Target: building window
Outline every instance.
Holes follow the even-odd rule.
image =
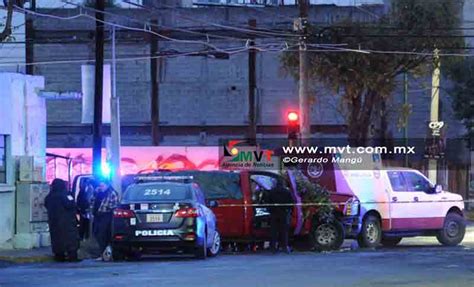
[[[6,183],[6,165],[7,167],[6,156],[7,151],[6,148],[6,136],[0,134],[0,184],[2,183]]]

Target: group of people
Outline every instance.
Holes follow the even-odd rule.
[[[99,246],[100,255],[104,252],[111,240],[111,226],[113,214],[113,210],[117,205],[119,201],[119,195],[113,188],[108,180],[104,179],[97,180],[87,180],[82,183],[78,192],[77,197],[69,191],[67,183],[61,179],[54,179],[51,184],[50,191],[45,200],[45,204],[48,214],[48,221],[51,240],[52,251],[56,260],[61,262],[68,261],[72,262],[79,261],[78,252],[80,246],[80,242],[90,237],[91,226],[92,232]]]

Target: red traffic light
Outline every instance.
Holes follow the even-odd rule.
[[[299,116],[297,112],[292,111],[287,114],[288,121],[291,123],[295,123],[299,120]]]

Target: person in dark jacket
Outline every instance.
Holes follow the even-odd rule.
[[[110,243],[111,239],[111,227],[113,215],[113,211],[118,204],[119,200],[119,196],[117,192],[113,188],[108,180],[101,180],[94,196],[92,200],[92,210],[94,217],[94,234],[99,246],[102,255]]]
[[[267,192],[265,198],[265,203],[269,205],[271,232],[271,242],[270,244],[272,252],[276,253],[280,248],[287,253],[291,252],[288,242],[291,214],[294,202],[294,200],[289,189],[283,185],[283,181],[278,180],[274,189]]]
[[[77,198],[77,203],[78,211],[80,218],[80,222],[79,231],[80,239],[83,240],[88,239],[90,235],[89,232],[90,228],[91,214],[90,206],[93,194],[94,194],[95,186],[96,184],[92,178],[86,178],[82,180]]]
[[[56,261],[78,261],[78,257],[77,252],[79,248],[79,238],[76,214],[76,205],[73,196],[68,193],[66,182],[60,179],[54,179],[51,185],[49,194],[45,197],[45,206],[47,210],[52,249]]]

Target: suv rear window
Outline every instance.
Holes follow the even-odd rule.
[[[194,176],[194,182],[198,183],[205,196],[207,200],[228,199],[243,199],[242,192],[240,186],[240,175],[236,173],[217,171],[181,171],[177,172],[169,173],[169,175],[184,176]]]
[[[123,199],[124,202],[136,202],[159,201],[168,201],[187,200],[192,199],[192,194],[189,186],[181,184],[165,183],[148,183],[146,184],[135,184],[128,187],[124,194]]]

